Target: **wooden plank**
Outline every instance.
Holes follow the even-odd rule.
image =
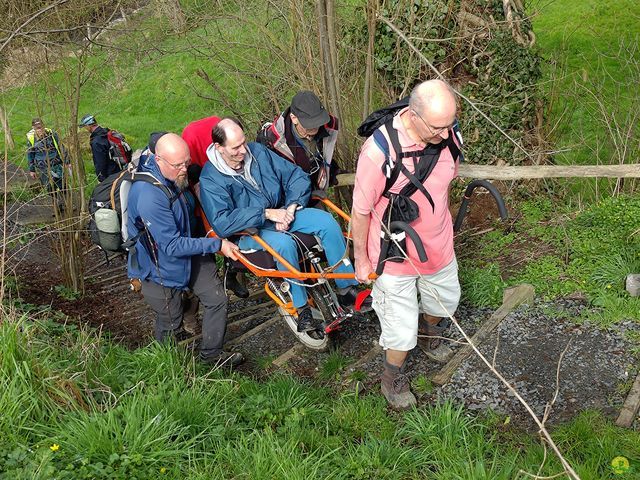
[[[249,313],[259,309],[265,309],[271,306],[275,305],[271,302],[266,302],[262,303],[259,303],[233,312],[228,315],[228,321],[235,318]]]
[[[128,286],[129,284],[127,275],[127,271],[121,268],[119,273],[108,277],[104,278],[95,279],[92,283],[97,286],[105,284],[110,284],[126,282]]]
[[[85,274],[88,274],[102,267],[107,266],[109,266],[106,264],[111,264],[111,261],[121,256],[125,256],[126,255],[120,252],[118,252],[108,256],[108,262],[106,259],[88,269],[85,270]],[[126,268],[126,263],[121,264]]]
[[[381,346],[379,345],[378,340],[374,340],[372,348],[355,362],[347,367],[343,375],[343,379],[348,380],[348,376],[357,370],[362,366],[368,363],[372,360],[377,356],[381,355],[383,351]]]
[[[8,214],[9,219],[21,226],[28,226],[44,224],[49,225],[56,222],[55,213],[54,215],[53,205],[28,205],[28,204],[20,207],[19,211],[12,212]]]
[[[272,318],[239,336],[225,343],[228,345],[236,345],[240,343],[250,337],[258,333],[275,324],[276,322],[281,320],[281,318],[278,314],[278,316]]]
[[[555,165],[521,166],[473,165],[465,163],[459,166],[459,176],[465,178],[496,180],[508,180],[554,178],[640,178],[640,164],[618,165]],[[354,185],[354,173],[337,175],[339,186]]]
[[[39,181],[36,179],[32,179],[26,170],[12,163],[7,163],[5,168],[5,164],[3,161],[0,165],[0,194],[4,193],[5,176],[6,174],[7,191],[10,191],[21,188],[26,189],[39,186]]]
[[[295,345],[275,359],[271,364],[279,368],[285,364],[292,358],[297,355],[299,351],[304,349],[304,345],[300,343],[296,343]]]
[[[256,318],[269,315],[275,313],[277,307],[274,305],[265,308],[261,311],[247,317],[238,319],[228,323],[226,327],[233,326],[239,326],[248,322]],[[260,305],[263,307],[265,305]],[[232,317],[227,317],[230,318]]]
[[[95,278],[99,277],[116,272],[121,272],[122,274],[126,274],[126,265],[122,264],[124,265],[119,265],[103,272],[96,273],[90,274],[92,275],[87,275],[84,277],[85,281],[94,279]]]
[[[528,284],[522,284],[515,287],[505,290],[502,304],[499,309],[495,311],[489,319],[482,325],[471,339],[473,344],[477,346],[482,343],[510,312],[523,303],[532,303],[535,291],[533,286]],[[448,362],[432,379],[435,384],[442,385],[448,382],[451,377],[459,367],[473,351],[470,345],[465,345],[457,351],[455,355]]]
[[[242,300],[246,301],[256,299],[261,297],[265,297],[267,296],[266,292],[262,289],[250,292],[250,295],[246,298],[244,299],[236,296],[235,294],[229,295],[229,301],[242,301]]]
[[[616,422],[616,425],[627,428],[631,427],[637,415],[640,408],[640,374],[638,374],[633,385],[621,410],[621,412]]]

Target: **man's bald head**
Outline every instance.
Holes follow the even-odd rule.
[[[452,89],[448,84],[441,80],[428,80],[417,85],[413,90],[410,96],[409,107],[422,115],[429,112],[434,113],[440,112],[449,114],[453,111],[455,117],[456,104],[455,95]]]
[[[163,176],[167,179],[175,182],[178,187],[183,188],[187,186],[187,167],[190,161],[190,152],[187,144],[181,137],[174,133],[166,133],[157,141],[155,149],[157,164]]]
[[[247,152],[246,143],[243,126],[236,118],[230,117],[225,117],[212,129],[212,141],[215,149],[229,167],[234,170],[238,170],[242,168],[244,164],[244,158]]]
[[[409,101],[409,108],[413,112],[415,129],[425,143],[439,143],[448,137],[448,130],[455,121],[457,108],[455,94],[450,86],[442,80],[428,80],[417,85],[411,93]]]
[[[182,155],[186,152],[189,152],[187,143],[179,136],[174,133],[166,133],[160,137],[156,144],[155,150],[157,155],[168,159],[169,156]]]

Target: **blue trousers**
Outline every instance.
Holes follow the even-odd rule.
[[[274,227],[259,230],[259,235],[266,242],[288,262],[296,268],[299,260],[297,244],[294,239],[290,237],[290,232],[298,232],[315,235],[319,237],[329,264],[333,265],[340,261],[346,251],[346,243],[340,227],[330,213],[319,209],[311,208],[304,208],[296,212],[295,218],[286,232],[277,232]],[[291,283],[290,290],[295,308],[303,307],[307,302],[307,295],[305,287]],[[240,239],[239,246],[242,250],[255,249],[262,250],[261,246],[252,237],[244,236]],[[335,269],[336,273],[354,273],[352,265],[342,263]],[[358,281],[347,279],[338,279],[335,284],[340,288],[356,285]],[[278,270],[286,270],[280,262],[276,262]]]

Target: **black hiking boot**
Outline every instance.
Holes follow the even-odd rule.
[[[313,326],[314,321],[312,311],[309,305],[298,309],[297,330],[299,333],[312,331],[316,329],[314,325]]]
[[[355,305],[359,292],[355,286],[351,286],[346,289],[339,289],[337,296],[339,304],[343,307],[355,310]],[[364,300],[361,305],[358,311],[363,313],[368,312],[372,310],[372,299],[370,294]]]
[[[230,352],[222,351],[220,354],[212,356],[203,356],[201,353],[200,357],[200,361],[215,368],[227,368],[232,369],[242,364],[245,360],[244,356],[238,352]]]
[[[232,291],[237,297],[245,299],[249,297],[249,292],[247,288],[238,280],[238,276],[242,274],[240,273],[234,272],[228,269],[225,272],[225,276],[224,283],[226,289]]]

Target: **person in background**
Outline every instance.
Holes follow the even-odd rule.
[[[63,164],[68,164],[68,156],[63,144],[61,142],[58,133],[49,128],[47,128],[41,118],[37,117],[32,120],[32,129],[26,134],[27,140],[27,150],[26,152],[29,174],[33,179],[38,178],[41,184],[55,197],[56,204],[60,209],[62,200],[57,194],[63,190],[64,172]]]
[[[78,125],[90,133],[90,143],[95,171],[99,182],[101,182],[111,175],[123,169],[127,161],[124,158],[120,161],[111,155],[111,145],[108,138],[109,130],[99,125],[93,115],[89,114],[83,116]]]
[[[266,123],[258,134],[257,141],[263,144],[284,158],[297,165],[310,176],[313,190],[319,190],[326,191],[328,187],[337,184],[336,177],[339,167],[333,158],[338,135],[338,119],[328,113],[317,96],[312,91],[300,91],[293,98],[289,107],[271,123]]]

